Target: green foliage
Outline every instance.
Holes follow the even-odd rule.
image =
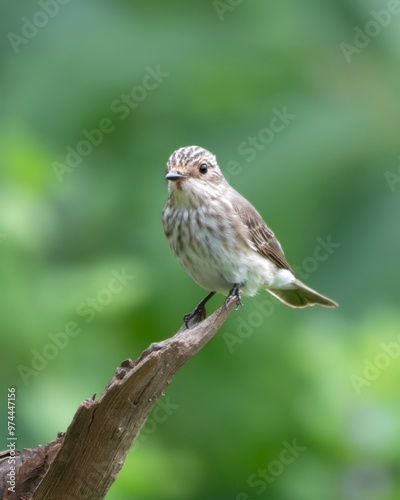
[[[0,138],[0,310],[2,342],[0,365],[2,399],[11,385],[17,388],[17,447],[33,447],[51,440],[67,427],[80,401],[102,391],[118,363],[128,357],[135,358],[150,343],[172,335],[204,293],[177,264],[163,235],[159,216],[167,195],[164,179],[165,162],[174,149],[194,143],[212,150],[233,186],[252,201],[275,231],[289,259],[308,284],[341,303],[339,310],[290,310],[264,294],[244,300],[245,306],[232,314],[215,339],[179,372],[152,416],[106,499],[208,500],[270,498],[276,500],[399,499],[399,393],[400,357],[399,268],[400,156],[399,126],[399,14],[392,13],[385,26],[374,27],[377,34],[356,42],[357,30],[373,32],[374,12],[396,8],[393,2],[367,3],[319,2],[210,1],[193,3],[173,1],[65,2],[3,2],[0,24],[1,91]],[[271,119],[285,111],[291,116],[275,132]],[[330,238],[337,246],[323,258],[317,248]],[[34,27],[44,21],[42,4],[54,9],[43,27]],[[291,455],[284,448],[295,440],[302,450]],[[348,63],[342,43],[356,47]],[[219,305],[224,297],[214,297],[211,308]],[[1,436],[7,424],[2,411]]]

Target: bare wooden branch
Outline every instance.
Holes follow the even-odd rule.
[[[88,399],[81,403],[64,437],[44,447],[22,452],[20,457],[21,463],[16,472],[16,483],[24,486],[24,491],[20,489],[18,498],[38,500],[70,499],[79,500],[98,500],[104,497],[120,471],[128,453],[154,405],[170,382],[174,374],[213,337],[227,317],[236,303],[236,299],[232,298],[228,303],[217,310],[210,317],[195,325],[183,326],[176,335],[159,343],[150,345],[136,361],[124,360],[98,400]],[[32,477],[31,483],[26,482],[26,470]],[[31,494],[38,483],[36,490]]]
[[[34,449],[25,449],[21,452],[16,452],[15,456],[9,452],[0,452],[0,497],[4,500],[26,499],[31,498],[34,491],[42,479],[55,457],[61,446],[64,435],[60,435],[56,440],[51,442],[44,446],[41,445]],[[14,482],[14,476],[11,467],[16,467],[16,477]]]

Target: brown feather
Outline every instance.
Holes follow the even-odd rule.
[[[232,189],[235,195],[231,200],[234,209],[248,229],[249,239],[253,243],[260,254],[274,262],[280,268],[290,270],[294,275],[294,272],[286,259],[280,243],[276,238],[273,232],[267,225],[258,212],[248,201],[237,192]]]

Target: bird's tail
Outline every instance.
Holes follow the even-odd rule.
[[[300,280],[296,279],[293,284],[296,288],[288,289],[267,289],[267,291],[289,306],[296,308],[301,308],[318,304],[327,307],[337,307],[338,305],[336,302],[318,293],[304,284]]]

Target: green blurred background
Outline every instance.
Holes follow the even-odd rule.
[[[205,292],[185,274],[171,253],[161,228],[160,213],[167,196],[164,171],[168,156],[178,147],[197,143],[215,153],[231,184],[255,205],[279,237],[290,262],[300,270],[308,284],[341,303],[339,309],[294,310],[270,301],[266,293],[244,300],[245,306],[232,314],[216,337],[175,376],[108,494],[107,500],[211,500],[268,498],[273,500],[400,499],[400,331],[399,327],[400,95],[400,8],[395,1],[328,0],[267,2],[261,0],[154,1],[36,2],[1,0],[0,36],[1,82],[0,145],[0,201],[1,429],[6,429],[5,411],[7,387],[17,387],[17,431],[19,448],[44,444],[66,429],[81,400],[101,392],[123,358],[136,358],[149,343],[171,336],[180,327],[182,315],[192,309]],[[278,132],[269,132],[271,120],[278,112],[291,115]],[[130,277],[117,290],[109,284],[113,275],[124,272]],[[80,333],[61,343],[70,322],[75,322]],[[393,9],[378,16],[385,25],[371,24],[373,13]],[[318,246],[330,240],[336,245],[324,254]],[[209,310],[222,304],[223,296],[217,296]],[[258,137],[253,154],[244,151]],[[97,145],[83,144],[89,134]],[[95,135],[100,124],[109,132]],[[350,50],[344,43],[363,46]],[[127,94],[131,104],[121,104]]]

